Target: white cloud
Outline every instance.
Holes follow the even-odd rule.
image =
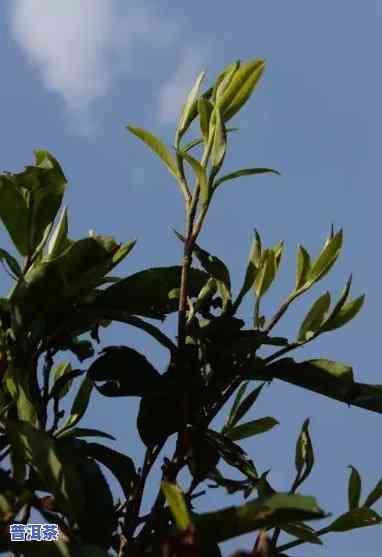
[[[173,45],[181,27],[168,17],[159,16],[150,9],[148,3],[136,0],[120,5],[122,13],[116,13],[116,4],[108,0],[11,0],[10,26],[14,38],[29,60],[38,70],[46,88],[59,94],[64,101],[69,111],[80,118],[88,131],[92,130],[92,124],[88,109],[92,102],[108,93],[115,77],[124,72],[134,71],[134,59],[131,49],[140,44],[153,48],[163,48]]]
[[[190,45],[183,49],[179,63],[174,73],[166,83],[162,84],[159,93],[159,118],[162,123],[167,124],[175,122],[179,115],[182,106],[188,93],[201,70],[206,68],[206,64],[209,58],[210,47],[206,46],[203,47],[194,45]]]

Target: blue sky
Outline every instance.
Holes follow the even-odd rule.
[[[220,257],[230,266],[234,288],[240,286],[254,227],[258,228],[267,246],[285,239],[286,249],[280,279],[269,292],[263,308],[272,313],[293,285],[296,244],[303,243],[311,253],[317,253],[332,223],[344,228],[345,242],[343,253],[332,273],[287,315],[276,332],[293,337],[311,301],[327,289],[337,295],[353,271],[353,296],[366,291],[366,302],[359,318],[342,330],[319,338],[295,358],[325,357],[352,364],[357,380],[374,384],[382,383],[379,352],[381,339],[380,248],[380,158],[382,81],[380,67],[382,10],[377,1],[354,2],[244,1],[239,3],[147,1],[68,0],[64,3],[35,0],[13,0],[0,3],[0,47],[3,76],[0,91],[1,152],[0,169],[16,172],[33,161],[33,148],[47,148],[61,163],[69,181],[67,197],[72,238],[84,237],[90,228],[101,234],[112,234],[121,242],[137,236],[138,244],[118,273],[122,276],[150,266],[177,264],[180,260],[180,247],[172,233],[172,228],[182,229],[182,204],[175,183],[156,159],[124,129],[127,124],[142,126],[161,136],[171,145],[175,121],[184,96],[200,70],[206,67],[210,81],[223,66],[236,59],[265,58],[268,64],[258,91],[234,122],[241,130],[233,138],[225,166],[227,171],[247,166],[270,166],[283,172],[281,177],[264,176],[231,183],[216,198],[199,243]],[[273,383],[256,406],[254,416],[274,415],[282,425],[244,445],[260,470],[271,468],[271,481],[276,489],[287,490],[292,479],[295,438],[304,419],[309,416],[318,463],[302,492],[316,494],[323,507],[337,514],[346,510],[347,464],[357,466],[364,479],[365,496],[382,475],[380,446],[380,417],[280,383]],[[140,460],[144,449],[133,433],[137,402],[133,399],[108,400],[95,395],[94,407],[85,422],[115,434],[119,441],[113,445]],[[337,555],[378,557],[381,544],[380,526],[326,538],[325,548],[303,547],[290,555]],[[158,369],[166,369],[166,355],[141,335],[127,328],[115,327],[104,331],[103,344],[124,344],[147,350]],[[217,489],[207,500],[201,508],[215,508],[229,502]],[[253,536],[223,544],[224,555],[253,541]],[[11,249],[7,235],[0,229],[1,246]],[[249,299],[244,307],[243,317],[250,318],[252,307]],[[144,502],[149,505],[151,492]]]

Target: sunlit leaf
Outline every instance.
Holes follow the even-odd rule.
[[[382,518],[376,512],[371,509],[367,508],[357,508],[350,511],[342,515],[334,521],[329,525],[330,531],[335,532],[343,532],[363,527],[375,525],[382,523]]]
[[[280,423],[272,417],[265,417],[242,424],[238,425],[235,427],[228,429],[225,433],[230,439],[236,441],[240,440],[260,434],[268,431]]]
[[[306,284],[311,265],[309,253],[307,251],[303,246],[298,246],[297,261],[296,279],[295,290],[299,290],[301,288]]]
[[[191,521],[188,510],[186,505],[184,496],[182,492],[176,484],[166,481],[162,481],[161,488],[165,496],[167,502],[169,506],[177,527],[180,530],[186,530],[191,526]]]
[[[278,171],[268,168],[249,168],[245,169],[242,169],[228,174],[223,176],[215,181],[213,186],[215,191],[222,183],[228,181],[233,180],[243,176],[250,176],[260,174],[273,173],[271,174],[281,175]]]
[[[329,309],[331,300],[329,292],[327,292],[324,294],[315,301],[307,314],[302,323],[298,335],[298,341],[305,341],[309,340],[314,337],[316,333],[320,331],[321,324],[322,324],[326,316]]]
[[[179,120],[176,136],[177,136],[176,142],[180,141],[179,140],[187,130],[193,119],[193,110],[199,91],[202,82],[205,76],[205,72],[203,71],[197,76],[196,80],[189,93],[185,103],[183,106]]]

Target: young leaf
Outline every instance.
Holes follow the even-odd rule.
[[[382,497],[382,479],[381,479],[372,490],[367,497],[363,506],[364,507],[368,508],[370,507]]]
[[[367,508],[357,508],[345,513],[338,518],[329,525],[330,531],[335,532],[343,532],[363,527],[381,524],[382,519],[376,512],[371,509]]]
[[[319,545],[323,545],[323,542],[312,528],[303,523],[291,523],[293,524],[283,525],[282,530],[298,539],[302,540],[306,542]]]
[[[324,325],[322,330],[325,331],[334,330],[343,326],[354,318],[358,313],[362,307],[365,299],[365,295],[361,295],[361,296],[344,304],[335,317],[328,319]]]
[[[303,482],[310,474],[314,464],[314,456],[313,447],[309,431],[309,419],[306,419],[303,425],[297,441],[295,455],[296,478],[294,484],[295,488]]]
[[[231,440],[236,441],[240,440],[259,434],[263,433],[268,431],[280,423],[275,418],[271,417],[265,417],[260,419],[259,419],[248,422],[229,429],[225,433]]]
[[[296,278],[295,291],[299,290],[305,286],[310,269],[311,265],[309,253],[307,251],[303,246],[299,246],[297,256],[297,263]]]
[[[246,169],[242,169],[228,174],[223,176],[215,181],[213,187],[214,191],[223,183],[227,181],[233,180],[243,176],[250,176],[260,174],[272,173],[273,174],[280,175],[280,172],[269,168],[248,168]]]
[[[267,291],[271,285],[275,277],[276,273],[276,266],[275,253],[270,249],[266,249],[262,254],[261,261],[259,265],[259,270],[255,277],[254,288],[257,298],[259,299],[264,296]]]
[[[320,330],[321,325],[323,322],[330,306],[330,296],[329,292],[327,292],[316,300],[312,306],[308,313],[304,319],[299,331],[298,336],[298,341],[307,341],[314,337]]]
[[[197,104],[198,108],[200,127],[204,142],[207,142],[209,138],[210,120],[213,109],[213,105],[204,97],[200,97]]]
[[[143,129],[131,126],[127,126],[127,129],[134,135],[140,139],[150,147],[163,162],[174,177],[178,180],[179,176],[178,168],[176,162],[174,158],[166,147],[159,139],[149,132]]]
[[[213,90],[212,97],[216,103],[219,103],[224,93],[231,82],[233,77],[240,66],[240,62],[239,60],[226,67],[223,71],[218,77],[215,83]]]
[[[211,154],[211,180],[216,176],[220,169],[224,161],[226,150],[227,145],[226,132],[223,120],[219,109],[216,106],[213,113],[215,117],[214,133]]]
[[[265,64],[265,60],[254,60],[244,63],[243,62],[234,74],[232,79],[228,86],[225,90],[219,101],[219,105],[225,122],[234,116],[248,100],[256,86],[264,70]]]
[[[186,504],[184,496],[182,492],[176,484],[165,481],[162,481],[161,486],[163,492],[165,497],[175,521],[176,525],[179,530],[187,530],[191,525],[191,521],[189,513]]]
[[[348,488],[348,492],[349,512],[353,509],[359,508],[360,504],[361,490],[362,486],[361,477],[357,469],[353,466],[349,466],[351,473],[349,479]]]
[[[200,190],[201,194],[201,198],[203,205],[207,205],[209,200],[209,188],[207,175],[204,167],[200,163],[200,162],[188,154],[183,151],[178,151],[178,154],[188,162],[192,168],[196,176]]]
[[[312,265],[307,277],[307,281],[310,285],[318,281],[326,275],[334,264],[340,254],[343,240],[343,233],[341,229],[339,232],[334,235],[331,239],[329,239],[316,260]]]
[[[187,130],[193,119],[193,115],[195,103],[198,95],[201,84],[205,76],[205,71],[203,71],[197,76],[196,80],[189,93],[181,113],[176,134],[176,145]]]
[[[29,211],[27,202],[20,188],[11,180],[11,176],[0,176],[0,217],[14,245],[22,256],[27,256],[29,249],[29,221],[28,217]]]
[[[52,393],[55,393],[55,396],[61,398],[65,396],[69,390],[71,386],[73,379],[69,379],[63,384],[62,378],[67,376],[72,370],[71,364],[67,362],[64,362],[55,367],[53,371],[53,384]],[[57,382],[61,379],[59,386],[57,388]]]

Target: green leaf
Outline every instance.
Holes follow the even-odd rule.
[[[204,142],[207,142],[209,137],[209,130],[210,120],[213,109],[213,105],[204,97],[200,97],[198,100],[198,110],[200,126]]]
[[[71,363],[65,362],[55,367],[53,371],[53,386],[52,390],[58,398],[63,398],[68,392],[71,386],[73,379],[69,379],[63,384],[62,378],[66,376],[72,371]],[[60,384],[56,387],[57,382],[61,379]],[[62,387],[59,386],[62,384]]]
[[[307,277],[307,281],[310,285],[316,282],[325,276],[334,264],[340,254],[343,240],[343,232],[341,230],[331,238],[327,240],[326,244],[315,261],[312,265]]]
[[[83,451],[88,456],[96,460],[109,469],[119,482],[126,498],[128,501],[132,494],[136,485],[138,478],[135,469],[134,463],[131,458],[115,450],[97,443],[87,443],[84,446]]]
[[[275,253],[270,249],[266,249],[262,254],[261,261],[259,265],[259,270],[255,277],[254,288],[257,298],[259,299],[263,297],[271,285],[275,277],[276,273],[276,264]]]
[[[342,307],[334,317],[329,317],[325,323],[322,329],[324,331],[334,330],[339,328],[343,326],[354,318],[358,314],[364,303],[365,295],[361,295],[361,296],[344,304]]]
[[[368,508],[370,507],[382,497],[382,479],[381,479],[372,490],[367,497],[363,506]]]
[[[169,151],[166,147],[159,139],[149,132],[143,129],[131,126],[127,126],[127,129],[134,135],[140,139],[150,147],[162,161],[166,166],[172,175],[178,180],[179,178],[179,174],[177,166],[176,161]]]
[[[29,214],[28,203],[21,190],[11,178],[12,175],[2,175],[0,178],[0,217],[11,238],[13,243],[21,255],[26,256],[29,250]]]
[[[178,431],[183,422],[183,409],[181,404],[179,404],[179,398],[183,395],[179,394],[173,394],[153,395],[143,396],[141,400],[137,420],[137,426],[138,432],[144,444],[148,447],[153,447],[165,441],[169,436]]]
[[[106,381],[104,385],[100,387],[97,386],[97,390],[105,396],[141,396],[160,392],[162,388],[162,377],[145,357],[134,349],[124,346],[111,346],[102,350],[103,354],[92,363],[88,370],[88,376],[93,382]]]
[[[81,386],[74,400],[72,407],[71,412],[67,419],[65,423],[60,430],[60,434],[65,430],[73,427],[79,422],[85,413],[87,409],[90,399],[91,394],[93,387],[93,383],[89,377],[85,377],[82,382]]]
[[[307,341],[313,338],[320,330],[321,325],[324,321],[330,306],[330,302],[331,300],[329,292],[326,292],[314,302],[312,306],[304,319],[299,331],[298,336],[298,341]]]
[[[200,138],[196,138],[185,145],[182,149],[183,152],[187,152],[189,151],[195,147],[204,143],[204,138],[202,137]],[[239,128],[234,127],[236,128],[226,128],[226,132],[227,134],[234,131],[239,131]]]
[[[215,116],[215,122],[214,131],[211,154],[211,180],[216,176],[220,169],[224,161],[226,150],[227,145],[226,132],[223,120],[219,109],[216,106],[213,113]]]
[[[349,478],[348,489],[348,493],[349,511],[358,508],[360,505],[360,501],[362,484],[361,477],[357,469],[351,465],[349,466],[351,473]]]
[[[243,62],[234,74],[232,79],[228,86],[225,90],[218,103],[218,105],[221,111],[225,122],[234,116],[248,100],[256,86],[263,72],[265,65],[265,60],[254,60],[244,63]]]
[[[5,262],[8,266],[10,270],[15,276],[15,278],[19,278],[22,274],[22,270],[19,265],[16,259],[12,256],[5,250],[4,249],[0,249],[0,261],[5,261]]]
[[[283,525],[282,530],[291,535],[299,539],[312,544],[322,545],[323,543],[322,541],[313,529],[303,523],[292,523],[294,524]]]
[[[201,84],[204,79],[205,75],[205,71],[202,71],[197,77],[195,82],[190,91],[183,107],[181,113],[176,134],[176,145],[190,125],[194,117],[194,110],[197,97],[198,96]]]
[[[297,521],[324,518],[324,513],[313,497],[277,493],[270,496],[258,498],[240,506],[227,508],[217,511],[202,514],[194,518],[194,523],[201,538],[222,542],[231,538],[263,528],[279,527]]]
[[[64,250],[68,248],[71,242],[68,238],[68,225],[67,208],[65,207],[57,224],[50,238],[48,245],[47,251],[47,255],[51,258],[57,257],[57,256],[62,254]]]
[[[259,419],[248,422],[229,429],[225,433],[231,440],[236,441],[240,440],[259,434],[263,433],[268,431],[280,423],[272,417],[265,417],[263,418]]]
[[[233,180],[243,176],[250,176],[260,174],[272,173],[280,176],[280,172],[269,168],[245,168],[247,169],[242,169],[228,174],[223,176],[215,181],[213,187],[214,191],[223,183],[227,181]]]
[[[175,312],[178,308],[178,301],[169,299],[169,293],[180,286],[182,270],[180,266],[149,268],[124,279],[102,291],[97,298],[97,307],[115,308],[120,310],[124,310],[130,313],[155,318],[163,318],[164,314]],[[190,268],[188,297],[196,297],[208,279],[208,275],[198,269]]]
[[[53,493],[60,508],[73,519],[79,519],[83,516],[85,500],[82,490],[82,484],[76,466],[72,463],[70,458],[66,458],[60,453],[54,440],[46,433],[34,428],[31,424],[21,420],[15,421],[7,420],[6,425],[7,436],[10,441],[12,449],[16,450],[19,455],[23,455],[24,462],[32,467],[37,474],[47,491]]]
[[[305,286],[311,266],[310,256],[306,249],[302,246],[298,246],[296,278],[295,291],[299,290]]]
[[[234,425],[235,425],[235,418],[238,408],[247,388],[249,383],[249,381],[245,381],[247,382],[242,383],[239,388],[228,416],[224,427],[224,430],[228,429]]]
[[[215,83],[213,88],[212,97],[216,103],[219,103],[225,91],[232,81],[233,77],[240,66],[240,59],[225,68],[218,77]]]
[[[235,426],[254,405],[260,393],[264,386],[264,383],[257,387],[250,393],[245,397],[243,401],[241,401],[237,408],[235,413],[232,418],[229,427]]]
[[[382,522],[382,518],[374,511],[368,508],[357,508],[345,513],[338,518],[327,527],[333,532],[343,532],[351,530],[358,528],[380,524]]]
[[[191,521],[183,493],[177,485],[173,483],[166,481],[162,481],[161,488],[165,496],[167,503],[169,506],[177,527],[180,530],[187,530],[191,525]]]
[[[207,205],[209,200],[209,188],[207,175],[204,167],[200,163],[200,162],[188,154],[183,151],[178,151],[178,154],[188,162],[192,168],[196,176],[201,193],[201,197],[203,205]]]
[[[93,437],[101,437],[113,440],[116,438],[109,434],[96,429],[82,428],[71,428],[73,429],[66,430],[56,435],[57,438],[70,438]]]
[[[314,454],[313,447],[309,431],[309,419],[306,419],[304,422],[296,444],[295,457],[296,478],[293,486],[296,488],[310,475],[314,465]]]

